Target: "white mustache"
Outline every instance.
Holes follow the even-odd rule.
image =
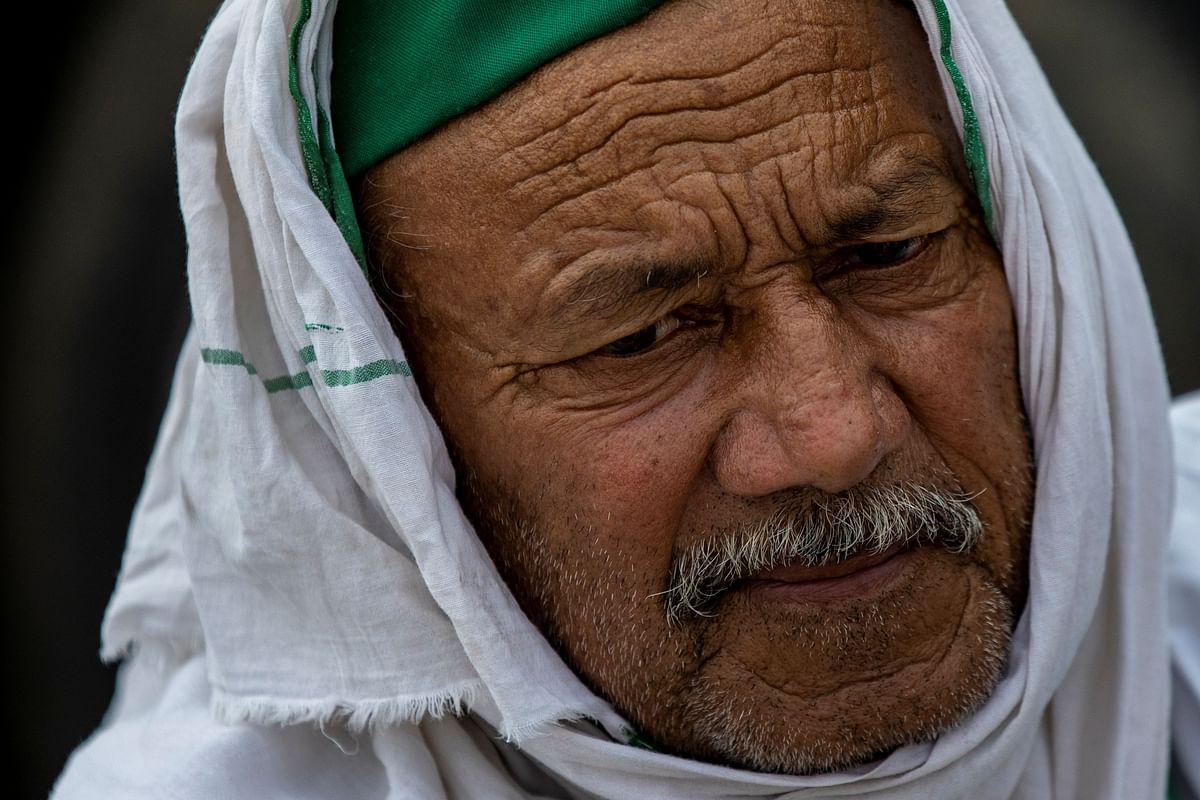
[[[970,501],[976,496],[911,484],[894,484],[878,486],[861,486],[835,494],[804,492],[789,500],[764,521],[721,532],[693,546],[674,558],[667,589],[657,595],[662,597],[668,621],[674,625],[690,617],[711,617],[716,598],[738,581],[773,568],[798,562],[813,567],[840,562],[861,553],[877,554],[896,546],[920,543],[940,546],[952,552],[964,552],[976,546],[984,531],[979,515]]]

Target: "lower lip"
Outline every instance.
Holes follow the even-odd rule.
[[[746,582],[741,588],[758,596],[762,599],[800,603],[821,603],[852,599],[862,599],[878,594],[901,574],[912,560],[913,550],[903,550],[886,560],[856,572],[833,578],[803,581],[752,580]]]

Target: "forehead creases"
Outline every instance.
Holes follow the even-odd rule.
[[[807,127],[831,124],[830,116],[874,117],[883,94],[891,90],[887,76],[867,42],[847,43],[866,36],[861,28],[810,25],[800,34],[773,37],[771,43],[728,66],[710,72],[662,71],[642,77],[625,76],[594,89],[561,121],[541,130],[501,155],[496,165],[511,177],[507,194],[532,199],[543,211],[674,158],[685,171],[689,160],[703,159],[703,169],[718,173],[743,172],[786,149],[808,146]],[[539,89],[553,84],[550,75],[536,82]],[[712,147],[739,141],[741,148]],[[528,98],[514,98],[514,109]]]

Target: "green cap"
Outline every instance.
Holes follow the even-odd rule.
[[[661,4],[660,0],[342,0],[337,5],[333,34],[332,117],[336,146],[345,174],[352,178],[450,119],[493,98],[549,60],[586,41],[633,22]]]

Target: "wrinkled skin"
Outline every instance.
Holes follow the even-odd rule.
[[[1029,454],[1016,377],[1012,314],[1000,260],[982,224],[924,34],[910,9],[892,1],[674,1],[641,21],[569,52],[480,109],[462,116],[372,169],[358,191],[373,258],[424,395],[452,447],[465,508],[518,601],[579,675],[667,752],[748,768],[801,773],[858,765],[950,727],[984,701],[1001,671],[1013,619],[1023,603],[1030,499]],[[982,545],[964,554],[918,546],[887,576],[852,597],[812,602],[768,592],[729,591],[719,597],[713,615],[668,625],[659,597],[675,553],[724,529],[765,518],[787,494],[808,487],[834,493],[865,482],[896,480],[970,493],[986,529]]]

